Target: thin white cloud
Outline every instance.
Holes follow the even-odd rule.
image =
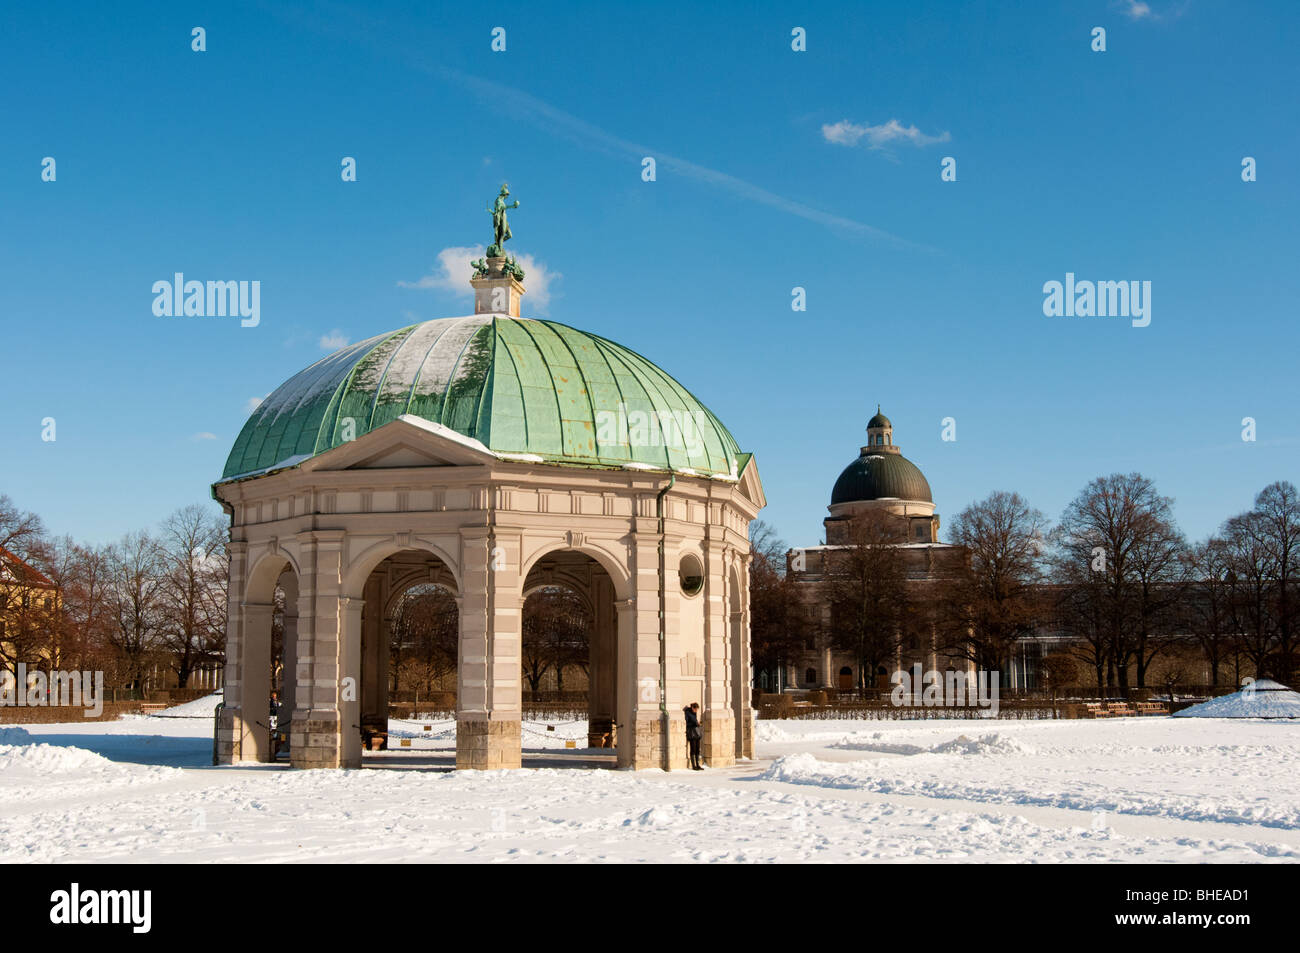
[[[950,133],[945,131],[936,136],[927,135],[914,125],[904,126],[898,119],[891,119],[881,125],[855,124],[846,119],[832,124],[823,124],[822,129],[823,138],[828,142],[839,145],[854,146],[865,139],[869,149],[878,150],[897,143],[921,147],[951,141]]]
[[[244,409],[246,414],[252,414],[262,403],[269,394],[261,397],[250,397],[246,402]]]
[[[390,61],[401,54],[410,67],[467,89],[488,108],[509,116],[512,122],[526,122],[553,134],[564,136],[580,146],[639,161],[646,156],[654,156],[660,175],[666,170],[711,186],[745,200],[767,206],[824,226],[885,240],[901,247],[932,251],[931,247],[907,240],[872,225],[818,209],[776,194],[742,179],[638,143],[623,139],[519,89],[460,72],[432,58],[426,49],[410,47],[400,54],[386,35],[382,43],[376,38],[384,32],[367,28],[382,25],[373,18],[355,15],[352,21],[336,20],[329,23],[288,14],[294,22],[319,32],[332,34],[349,42],[360,43]]]
[[[210,432],[198,432],[193,434],[191,439],[196,441],[203,440],[215,440],[217,439],[216,435]]]
[[[1186,1],[1163,4],[1164,12],[1159,12],[1144,0],[1116,0],[1110,4],[1112,8],[1118,7],[1121,14],[1134,21],[1168,22],[1179,19],[1186,11],[1189,5]]]
[[[333,329],[327,334],[322,336],[319,340],[319,345],[323,350],[334,351],[346,346],[349,342],[348,336],[338,329]]]
[[[459,296],[472,296],[473,290],[470,280],[473,271],[471,261],[484,257],[486,250],[482,244],[468,247],[448,247],[438,252],[437,261],[431,273],[413,282],[399,281],[399,287],[415,289],[439,289],[449,291]],[[562,276],[534,258],[531,254],[524,253],[514,256],[526,274],[523,283],[526,289],[525,309],[548,315],[551,298],[551,283]]]
[[[581,145],[632,158],[654,157],[660,175],[666,170],[718,188],[740,198],[780,210],[819,224],[886,240],[901,246],[917,248],[924,247],[868,224],[820,210],[776,194],[740,178],[613,135],[528,93],[495,82],[464,74],[449,67],[429,67],[429,71],[467,88],[492,108],[509,112],[513,119],[526,121],[563,136]]]

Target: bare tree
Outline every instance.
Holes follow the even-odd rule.
[[[1226,520],[1222,533],[1226,560],[1232,622],[1238,636],[1243,652],[1250,661],[1257,677],[1269,674],[1269,663],[1275,647],[1275,633],[1270,604],[1273,587],[1273,560],[1269,549],[1267,527],[1254,510]]]
[[[817,623],[809,618],[808,610],[801,600],[794,580],[786,571],[786,544],[765,521],[755,519],[750,527],[751,556],[749,575],[751,659],[755,674],[765,672],[775,675],[779,684],[780,673],[803,651],[807,641],[815,636]]]
[[[1114,474],[1093,480],[1067,507],[1056,533],[1055,578],[1062,590],[1059,602],[1065,617],[1081,628],[1074,633],[1086,641],[1104,640],[1104,662],[1099,642],[1091,660],[1100,674],[1104,664],[1108,683],[1114,678],[1121,690],[1128,688],[1128,667],[1135,664],[1139,688],[1143,685],[1146,668],[1163,643],[1155,636],[1164,624],[1162,587],[1175,581],[1174,573],[1181,565],[1178,556],[1181,539],[1172,518],[1172,499],[1159,495],[1152,480],[1137,473]]]
[[[192,504],[174,512],[163,522],[158,543],[158,559],[161,576],[159,642],[168,652],[180,687],[185,688],[194,669],[219,657],[224,650],[227,604],[228,562],[225,549],[226,526],[210,508]]]
[[[563,691],[563,674],[565,669],[575,667],[586,669],[590,653],[590,640],[593,620],[583,600],[577,593],[565,586],[545,586],[529,594],[524,604],[522,650],[524,673],[535,699],[547,671],[555,672],[557,690]]]
[[[0,548],[9,552],[21,560],[27,561],[32,557],[46,537],[45,529],[41,519],[36,513],[21,511],[7,495],[0,494]]]
[[[867,677],[874,678],[879,667],[895,658],[904,641],[915,631],[916,606],[908,591],[905,552],[899,545],[905,538],[899,518],[887,512],[875,510],[854,518],[847,530],[848,543],[827,552],[826,574],[832,609],[832,639],[837,648],[853,652],[858,661],[859,687],[863,692],[872,686]]]
[[[1232,610],[1231,564],[1225,541],[1218,537],[1213,537],[1187,552],[1186,580],[1180,615],[1184,625],[1198,644],[1210,668],[1212,687],[1219,687],[1222,667],[1238,641]]]
[[[1296,669],[1297,630],[1300,626],[1300,593],[1296,592],[1300,584],[1300,492],[1289,481],[1279,481],[1268,486],[1256,497],[1254,509],[1262,543],[1269,557],[1271,578],[1269,612],[1276,645],[1276,656],[1271,665],[1272,672],[1281,681],[1289,684]]]
[[[390,628],[390,674],[393,692],[399,690],[402,672],[409,672],[417,676],[425,692],[432,692],[436,684],[456,670],[458,658],[459,613],[455,598],[450,591],[440,585],[425,583],[410,587],[401,595],[395,607]]]
[[[141,691],[149,657],[156,650],[163,621],[163,583],[158,544],[147,532],[131,532],[109,550],[109,561],[112,578],[111,605],[112,625],[107,634],[107,640],[121,660],[127,687],[133,691]]]
[[[936,600],[936,617],[942,650],[950,656],[968,659],[980,670],[1005,671],[1016,642],[1034,630],[1041,617],[1041,586],[1047,521],[1043,514],[1017,494],[999,490],[955,516],[950,533],[953,542],[964,549],[964,558],[952,571]]]
[[[1148,509],[1139,523],[1132,550],[1132,564],[1136,602],[1136,628],[1133,641],[1137,687],[1146,687],[1148,670],[1153,660],[1177,640],[1179,615],[1178,606],[1185,593],[1182,583],[1186,580],[1189,547],[1186,540],[1173,522],[1170,503]]]

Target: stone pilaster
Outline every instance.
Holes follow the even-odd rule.
[[[383,617],[383,608],[387,603],[390,592],[386,575],[374,572],[365,584],[361,626],[361,647],[360,724],[364,730],[386,731],[388,716],[387,696],[389,647],[387,635],[391,622]]]
[[[520,719],[500,720],[465,718],[458,716],[456,742],[456,768],[462,770],[491,770],[517,768],[521,766],[522,733]]]
[[[291,725],[291,765],[296,768],[337,768],[342,766],[340,755],[340,724],[338,711],[313,710],[308,717],[295,718]]]
[[[340,590],[344,534],[340,531],[307,531],[299,535],[301,569],[299,606],[298,681],[290,739],[290,761],[295,768],[333,768],[342,766],[345,728],[339,707],[342,682],[340,646],[341,626]]]
[[[243,541],[233,540],[226,545],[229,558],[229,580],[227,610],[225,661],[223,672],[223,708],[216,727],[216,760],[218,764],[232,764],[240,761],[241,749],[237,718],[243,700],[243,689],[241,675],[241,655],[243,648],[242,628],[243,618],[240,610],[247,582],[248,544]]]
[[[620,685],[634,687],[630,703],[620,703],[620,735],[626,737],[628,744],[619,741],[618,765],[635,769],[660,768],[664,770],[683,769],[688,765],[684,715],[681,710],[679,680],[667,677],[666,661],[680,668],[676,585],[675,581],[664,594],[664,644],[660,640],[660,570],[658,521],[654,516],[655,495],[641,497],[631,550],[635,597],[629,609],[632,629],[627,653],[620,644]],[[665,575],[670,567],[665,556]],[[677,566],[670,566],[675,576]]]
[[[237,725],[238,712],[237,708],[223,707],[217,718],[216,727],[216,764],[227,765],[238,763],[240,759],[239,731]]]
[[[731,573],[734,580],[734,598],[729,601],[729,614],[732,624],[732,679],[733,713],[736,721],[735,730],[736,758],[754,758],[754,727],[755,713],[752,706],[751,686],[753,681],[750,632],[749,571],[750,555],[733,554]]]
[[[362,766],[361,722],[362,664],[361,652],[363,599],[339,596],[341,678],[338,705],[340,720],[341,745],[340,760],[343,767],[357,769]]]
[[[296,705],[297,685],[297,660],[299,633],[299,589],[296,575],[290,570],[281,575],[281,584],[285,594],[285,607],[283,619],[282,658],[280,703],[280,725],[290,722]]]
[[[701,759],[708,767],[721,767],[735,764],[735,753],[737,749],[735,720],[730,710],[718,708],[704,713],[702,721]]]
[[[457,769],[517,768],[521,766],[522,593],[521,564],[521,541],[520,532],[488,527],[462,528],[462,567],[464,591],[461,604],[457,704]]]
[[[274,604],[243,603],[239,608],[240,653],[239,706],[228,709],[234,716],[232,727],[237,736],[233,750],[239,751],[236,760],[266,762],[273,760],[269,722],[270,693],[271,689],[270,656],[271,633]]]
[[[701,758],[707,765],[717,767],[734,764],[736,749],[733,686],[731,631],[726,612],[726,548],[720,541],[709,540],[704,545],[706,614],[705,619],[705,696],[701,724],[702,729]]]

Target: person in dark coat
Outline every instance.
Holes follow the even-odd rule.
[[[690,760],[691,770],[703,770],[700,761],[700,751],[702,736],[702,731],[698,717],[699,703],[692,703],[689,707],[685,708],[686,730]]]

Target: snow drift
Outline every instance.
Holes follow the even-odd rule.
[[[1300,694],[1273,680],[1261,679],[1247,685],[1239,692],[1221,697],[1175,712],[1171,717],[1295,719],[1300,717]]]

